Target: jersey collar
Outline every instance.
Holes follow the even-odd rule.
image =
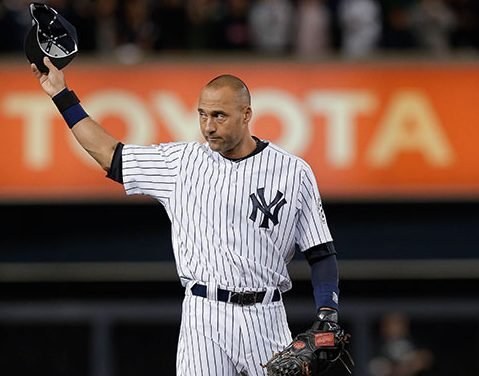
[[[238,158],[234,158],[222,157],[233,162],[239,162],[246,159],[251,157],[259,153],[263,150],[268,146],[269,142],[261,140],[255,136],[252,136],[256,143],[256,147],[251,153],[244,157]]]

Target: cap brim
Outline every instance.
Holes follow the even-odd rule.
[[[34,25],[28,32],[25,39],[24,45],[24,49],[26,56],[30,63],[34,63],[39,70],[44,73],[48,73],[49,69],[43,64],[43,59],[46,55],[42,51],[37,41],[36,35],[37,31],[37,25]]]

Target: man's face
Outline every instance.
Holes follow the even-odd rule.
[[[251,109],[242,96],[229,87],[225,86],[220,88],[204,88],[200,95],[198,109],[201,132],[212,150],[216,151],[227,157],[234,158],[242,157],[241,153],[242,147],[250,135],[249,134],[248,123],[251,117]]]

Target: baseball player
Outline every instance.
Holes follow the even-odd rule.
[[[176,142],[147,146],[123,144],[110,135],[86,113],[75,93],[67,88],[63,73],[45,57],[44,62],[49,69],[49,74],[41,73],[32,63],[32,71],[46,93],[50,96],[80,144],[107,173],[107,177],[123,184],[127,194],[149,195],[163,205],[171,221],[173,250],[178,274],[185,291],[177,356],[177,374],[210,376],[265,375],[264,363],[292,341],[281,296],[293,286],[286,267],[298,246],[311,265],[311,277],[319,320],[337,321],[338,299],[338,271],[335,251],[313,172],[306,162],[273,144],[250,135],[249,124],[253,114],[249,90],[243,81],[233,75],[222,75],[211,80],[201,90],[198,103],[199,125],[206,142]]]

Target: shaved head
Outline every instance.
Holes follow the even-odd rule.
[[[237,95],[242,105],[249,106],[251,105],[251,96],[249,90],[244,82],[239,78],[235,76],[228,74],[224,74],[214,78],[205,85],[204,89],[210,88],[215,89],[219,89],[224,87],[228,87],[234,91]]]
[[[249,130],[249,122],[252,116],[251,101],[249,90],[243,81],[236,76],[225,74],[217,77],[208,82],[203,88],[199,97],[198,106],[198,111],[201,131],[211,150],[218,152],[228,158],[241,158],[251,153],[256,147],[256,142],[252,137]]]

